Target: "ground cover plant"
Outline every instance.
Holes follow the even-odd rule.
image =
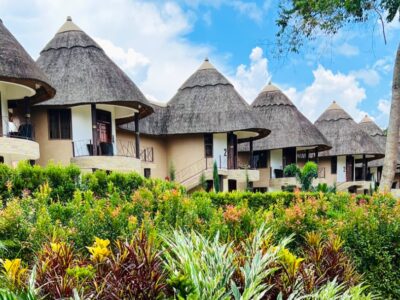
[[[7,179],[1,177],[2,186],[0,192],[4,206],[0,211],[0,274],[0,299],[31,299],[71,297],[86,299],[131,299],[133,294],[135,299],[201,299],[201,295],[210,295],[210,299],[297,299],[301,297],[323,299],[370,299],[378,295],[386,299],[396,299],[400,297],[399,245],[400,241],[400,202],[387,194],[361,195],[356,196],[345,193],[295,192],[253,193],[249,192],[217,193],[197,192],[189,196],[183,188],[173,182],[145,179],[136,174],[125,174],[98,172],[83,175],[73,167],[50,166],[51,172],[46,168],[22,165],[14,170],[1,165],[1,174],[12,174]],[[30,174],[22,185],[18,174]],[[30,187],[28,191],[21,186]]]

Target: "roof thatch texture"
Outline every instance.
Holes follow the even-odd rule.
[[[206,59],[197,71],[187,79],[172,99],[167,103],[166,107],[161,107],[157,109],[155,114],[143,120],[140,131],[144,133],[153,134],[162,134],[167,135],[205,133],[232,132],[237,131],[248,131],[257,132],[259,135],[253,139],[265,137],[270,132],[259,121],[255,114],[250,107],[234,88],[232,84],[219,72]],[[130,130],[134,130],[134,126],[132,123],[122,128]],[[241,142],[248,140],[248,138],[242,138]]]
[[[334,101],[323,114],[319,117],[315,123],[316,126],[332,145],[332,149],[321,153],[321,157],[331,156],[352,155],[368,155],[373,157],[367,158],[370,160],[384,157],[384,152],[381,146],[379,146],[371,136],[362,130],[360,126],[337,104]]]
[[[320,151],[330,149],[330,144],[322,134],[296,107],[292,102],[282,91],[270,83],[263,89],[251,105],[258,114],[263,126],[271,130],[271,134],[267,137],[256,141],[253,146],[253,150],[269,150],[286,148],[291,147],[311,147],[316,148]],[[240,151],[248,151],[248,145],[241,145]]]
[[[102,48],[90,37],[71,21],[69,17],[66,22],[42,51],[37,63],[47,75],[57,90],[57,94],[55,98],[44,103],[41,105],[54,106],[71,106],[94,103],[111,104],[134,108],[139,110],[140,117],[144,117],[152,113],[153,111],[149,103],[143,94],[125,73],[107,56]]]
[[[0,19],[0,81],[15,83],[30,87],[31,88],[36,91],[36,95],[31,97],[31,103],[37,103],[41,101],[47,100],[54,96],[55,92],[54,88],[48,84],[49,80],[36,64],[34,61],[10,32],[4,25]]]
[[[372,119],[367,116],[366,116],[360,121],[359,126],[375,140],[381,147],[383,152],[385,152],[386,141],[386,137],[383,131]],[[378,167],[383,166],[384,160],[385,159],[379,159],[373,161],[368,164],[369,167]],[[400,152],[399,150],[398,157],[398,165],[400,162]]]

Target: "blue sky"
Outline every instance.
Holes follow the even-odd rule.
[[[262,88],[270,80],[284,91],[307,117],[314,121],[334,99],[358,121],[367,113],[382,127],[387,126],[393,64],[396,49],[399,42],[400,25],[398,21],[386,26],[388,44],[384,44],[380,27],[375,19],[366,25],[353,25],[332,38],[320,38],[306,46],[300,54],[292,54],[280,59],[275,57],[275,42],[277,7],[278,1],[202,0],[150,1],[118,0],[101,1],[95,0],[71,0],[67,1],[49,0],[0,0],[1,17],[4,23],[33,57],[37,58],[41,50],[63,23],[68,15],[72,16],[74,22],[94,38],[151,100],[162,102],[168,101],[187,77],[200,65],[204,57],[209,57],[211,62],[228,77],[245,99],[251,103]]]

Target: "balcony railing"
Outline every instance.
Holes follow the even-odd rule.
[[[117,142],[117,154],[114,153],[114,145],[111,143],[107,143],[101,142],[97,144],[97,156],[118,156],[131,157],[135,158],[136,156],[135,144],[132,142]],[[92,139],[85,139],[83,140],[76,140],[72,142],[73,152],[73,157],[90,156],[94,155]],[[144,148],[140,153],[140,160],[147,162],[154,162],[154,152],[152,147]]]
[[[16,125],[14,122],[10,122],[8,117],[1,117],[0,132],[0,136],[3,137],[15,138],[33,140],[35,139],[35,134],[34,127],[32,124],[28,123],[21,123],[20,125]]]

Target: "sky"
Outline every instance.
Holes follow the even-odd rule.
[[[0,0],[0,18],[33,58],[37,59],[41,51],[65,21],[67,16],[71,16],[74,22],[101,45],[107,54],[123,69],[150,100],[164,102],[169,101],[182,84],[200,65],[206,57],[229,79],[247,102],[251,103],[266,84],[271,82],[283,90],[303,114],[314,122],[334,99],[358,122],[367,113],[383,128],[387,128],[390,106],[393,65],[400,34],[400,24],[398,20],[385,26],[387,41],[385,45],[379,20],[371,20],[367,25],[352,25],[340,31],[336,36],[328,38],[321,37],[307,44],[299,54],[290,53],[282,57],[277,57],[276,37],[277,28],[275,24],[278,10],[278,0],[247,1],[241,0],[183,0],[161,1],[125,0],[17,0]]]

